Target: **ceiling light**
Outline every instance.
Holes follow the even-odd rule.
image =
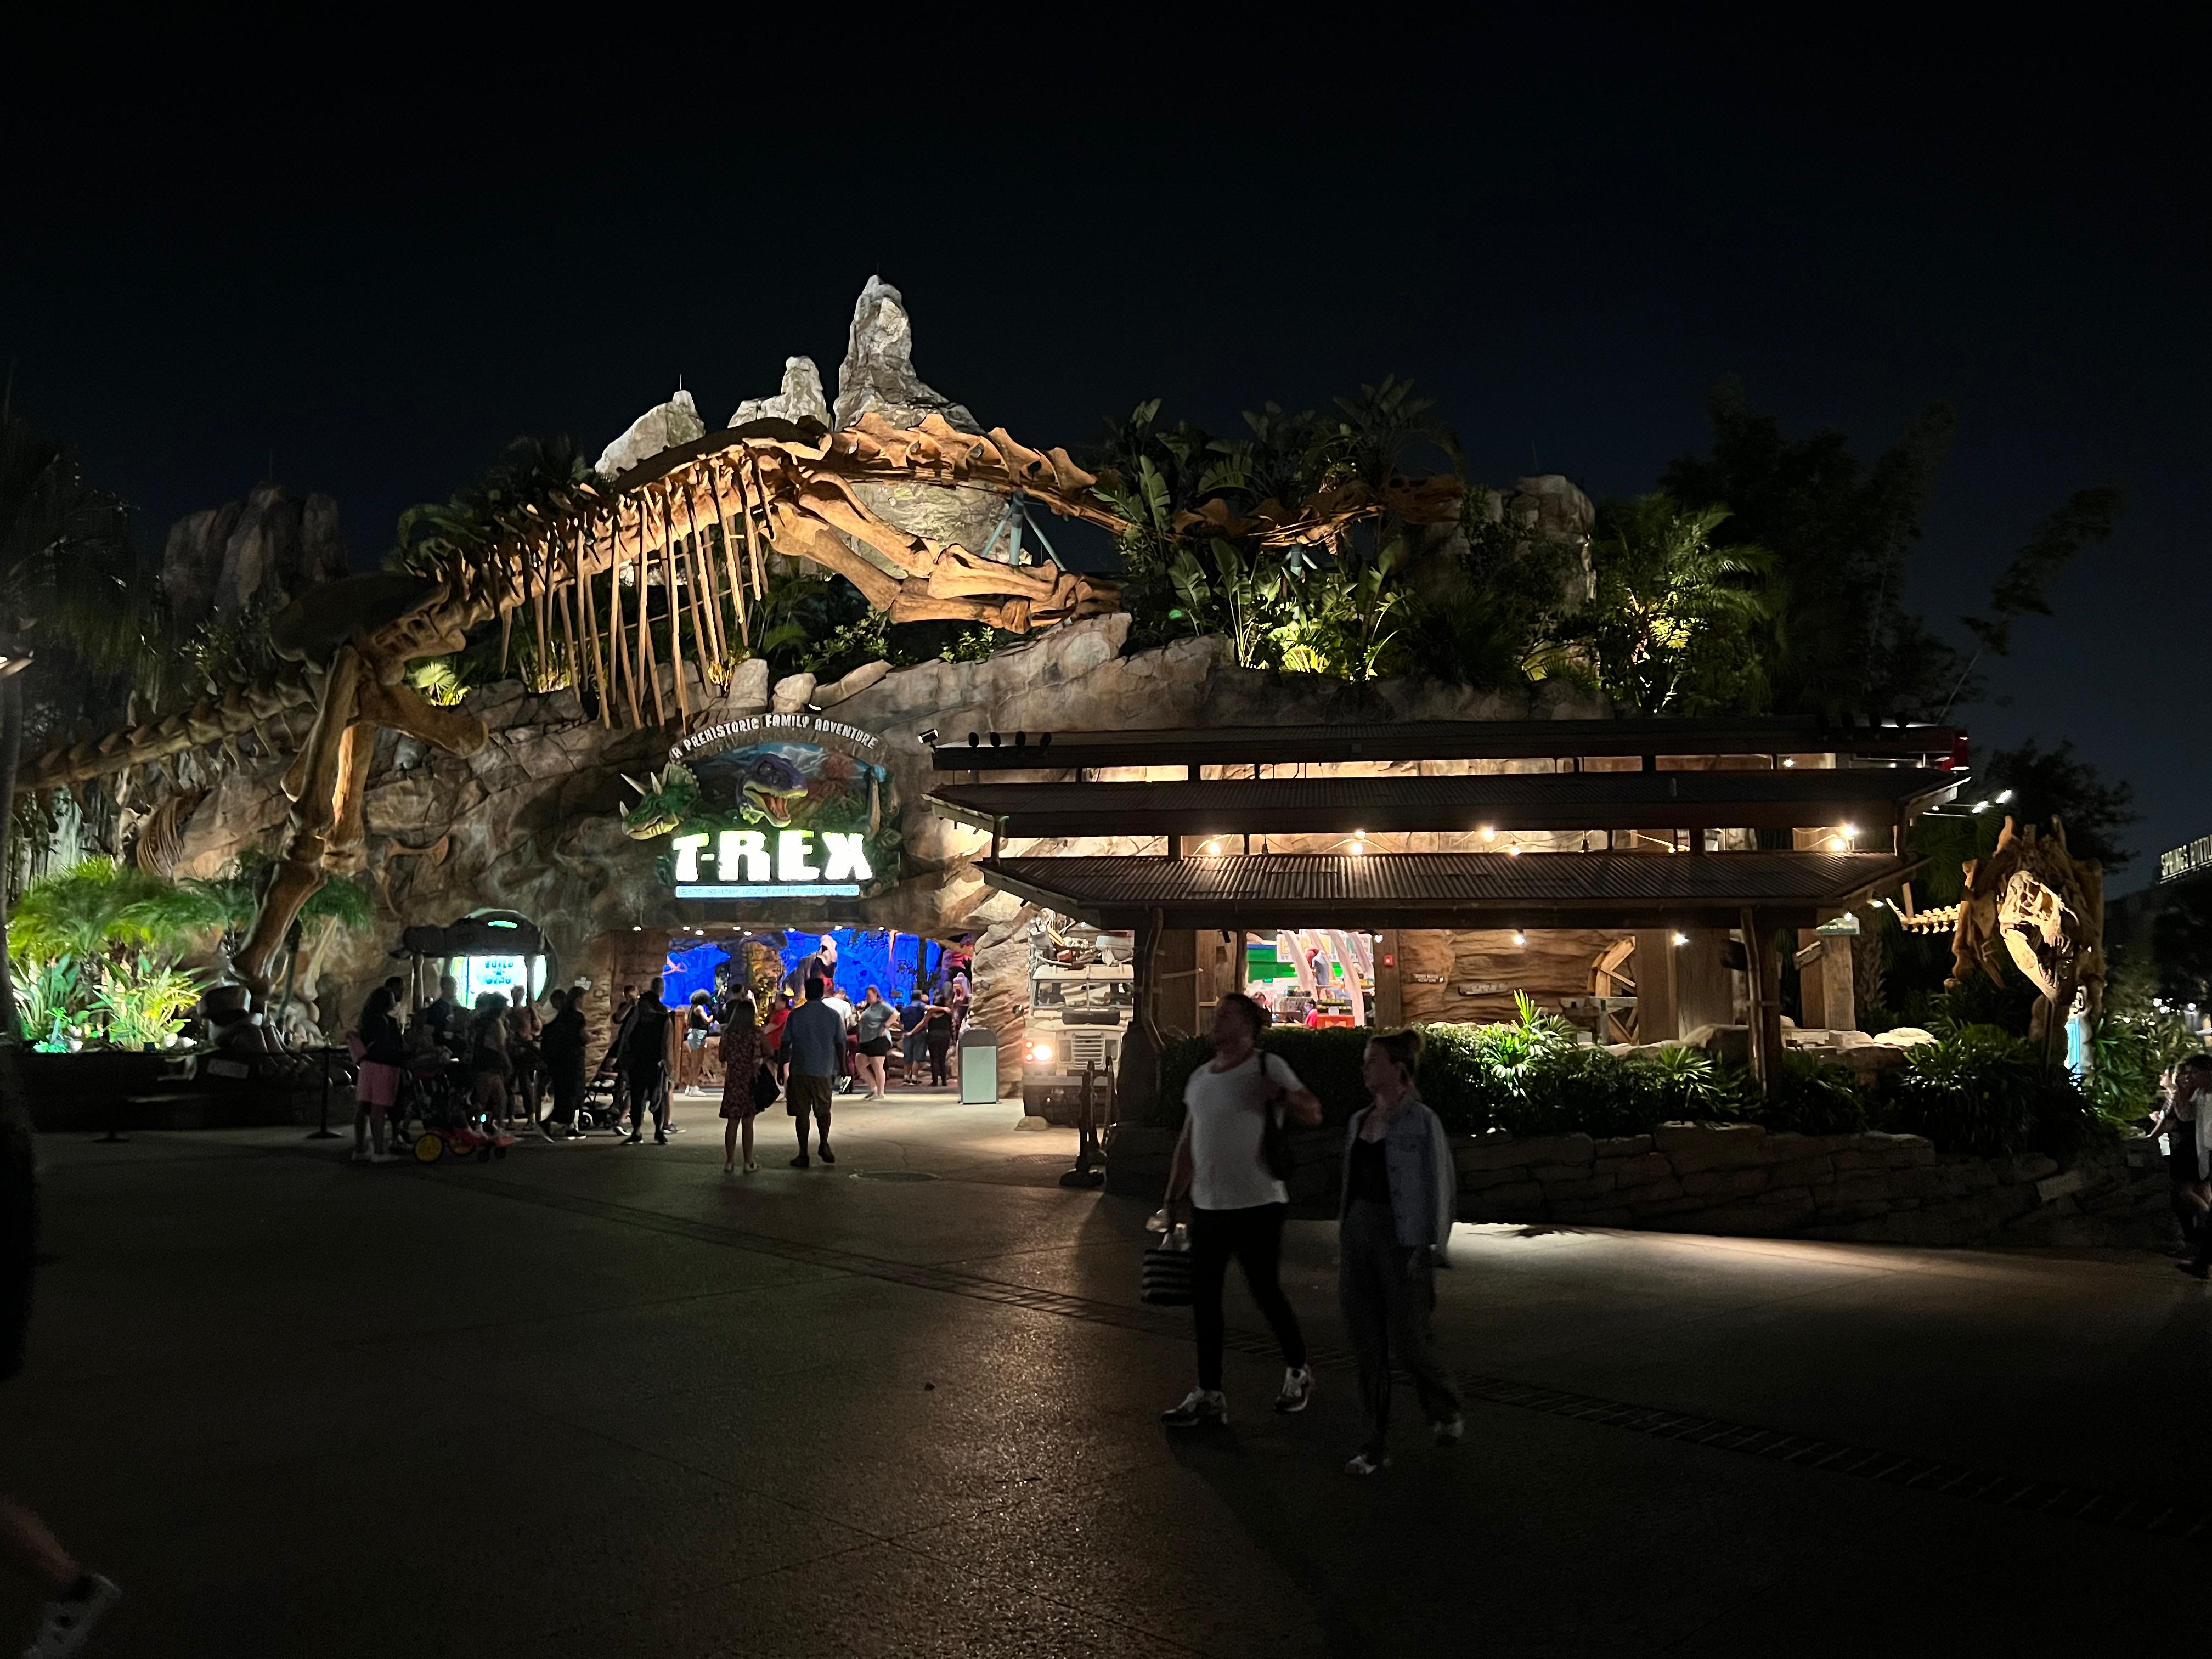
[[[1516,842],[1509,845],[1507,851],[1508,856],[1519,856],[1522,851],[1517,843]]]
[[[1209,840],[1203,844],[1202,851],[1206,856],[1219,856],[1221,850],[1220,842],[1217,840]]]
[[[1784,757],[1782,762],[1783,767],[1786,769],[1793,768],[1796,765],[1793,757]]]
[[[1494,840],[1496,832],[1493,825],[1485,824],[1480,827],[1480,833],[1483,839],[1486,841]]]
[[[1353,855],[1364,855],[1369,849],[1363,842],[1355,841],[1351,846],[1349,850]]]
[[[1848,842],[1841,836],[1831,837],[1828,846],[1830,851],[1841,852],[1850,849]]]
[[[1364,829],[1356,829],[1353,833],[1355,839],[1364,841],[1366,834]]]

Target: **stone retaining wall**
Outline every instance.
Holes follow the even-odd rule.
[[[1662,1124],[1650,1133],[1605,1139],[1578,1133],[1516,1139],[1504,1134],[1462,1143],[1456,1148],[1462,1220],[1554,1223],[1753,1236],[1786,1236],[1942,1245],[1995,1241],[2074,1244],[2159,1243],[2169,1231],[2165,1176],[2156,1159],[2116,1148],[2065,1168],[2041,1154],[1994,1159],[1940,1155],[1923,1137],[1871,1133],[1831,1135],[1771,1134],[1753,1125]]]
[[[1923,1137],[1870,1133],[1821,1136],[1766,1133],[1755,1126],[1680,1124],[1616,1139],[1573,1134],[1515,1139],[1504,1134],[1455,1142],[1461,1219],[1938,1245],[1982,1243],[2158,1247],[2173,1239],[2164,1163],[2152,1144],[2136,1140],[2064,1167],[2040,1154],[1993,1159],[1942,1155]],[[1109,1158],[1109,1190],[1155,1200],[1164,1183],[1171,1133],[1133,1126],[1117,1131]],[[1293,1133],[1300,1166],[1292,1184],[1293,1212],[1308,1218],[1333,1214],[1343,1128],[1332,1126]]]

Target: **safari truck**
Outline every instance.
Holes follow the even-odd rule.
[[[1023,1049],[1022,1091],[1025,1114],[1063,1124],[1076,1122],[1087,1065],[1096,1067],[1098,1111],[1104,1118],[1109,1076],[1118,1073],[1122,1042],[1133,1015],[1133,938],[1079,926],[1063,929],[1043,926],[1033,935],[1029,1007]]]

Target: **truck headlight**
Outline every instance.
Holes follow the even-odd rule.
[[[1054,1059],[1054,1050],[1048,1043],[1033,1042],[1028,1045],[1028,1057],[1036,1063],[1048,1063]]]

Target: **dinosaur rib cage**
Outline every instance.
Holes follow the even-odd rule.
[[[1117,590],[1053,564],[1012,565],[890,526],[860,500],[856,485],[911,483],[1030,496],[1058,513],[1119,532],[1129,527],[1091,495],[1095,480],[1060,450],[1032,451],[1000,430],[981,436],[957,431],[931,414],[919,428],[896,428],[870,415],[848,429],[823,434],[772,421],[708,437],[656,457],[598,502],[510,538],[489,558],[445,571],[446,597],[402,617],[362,642],[368,656],[389,661],[450,652],[468,631],[495,617],[529,630],[543,661],[556,663],[594,692],[604,720],[665,723],[671,716],[647,600],[655,586],[666,596],[667,648],[712,680],[741,653],[750,613],[767,594],[769,552],[805,558],[844,576],[893,622],[963,619],[1018,632],[1115,608]],[[672,675],[675,717],[690,714],[684,674]]]

